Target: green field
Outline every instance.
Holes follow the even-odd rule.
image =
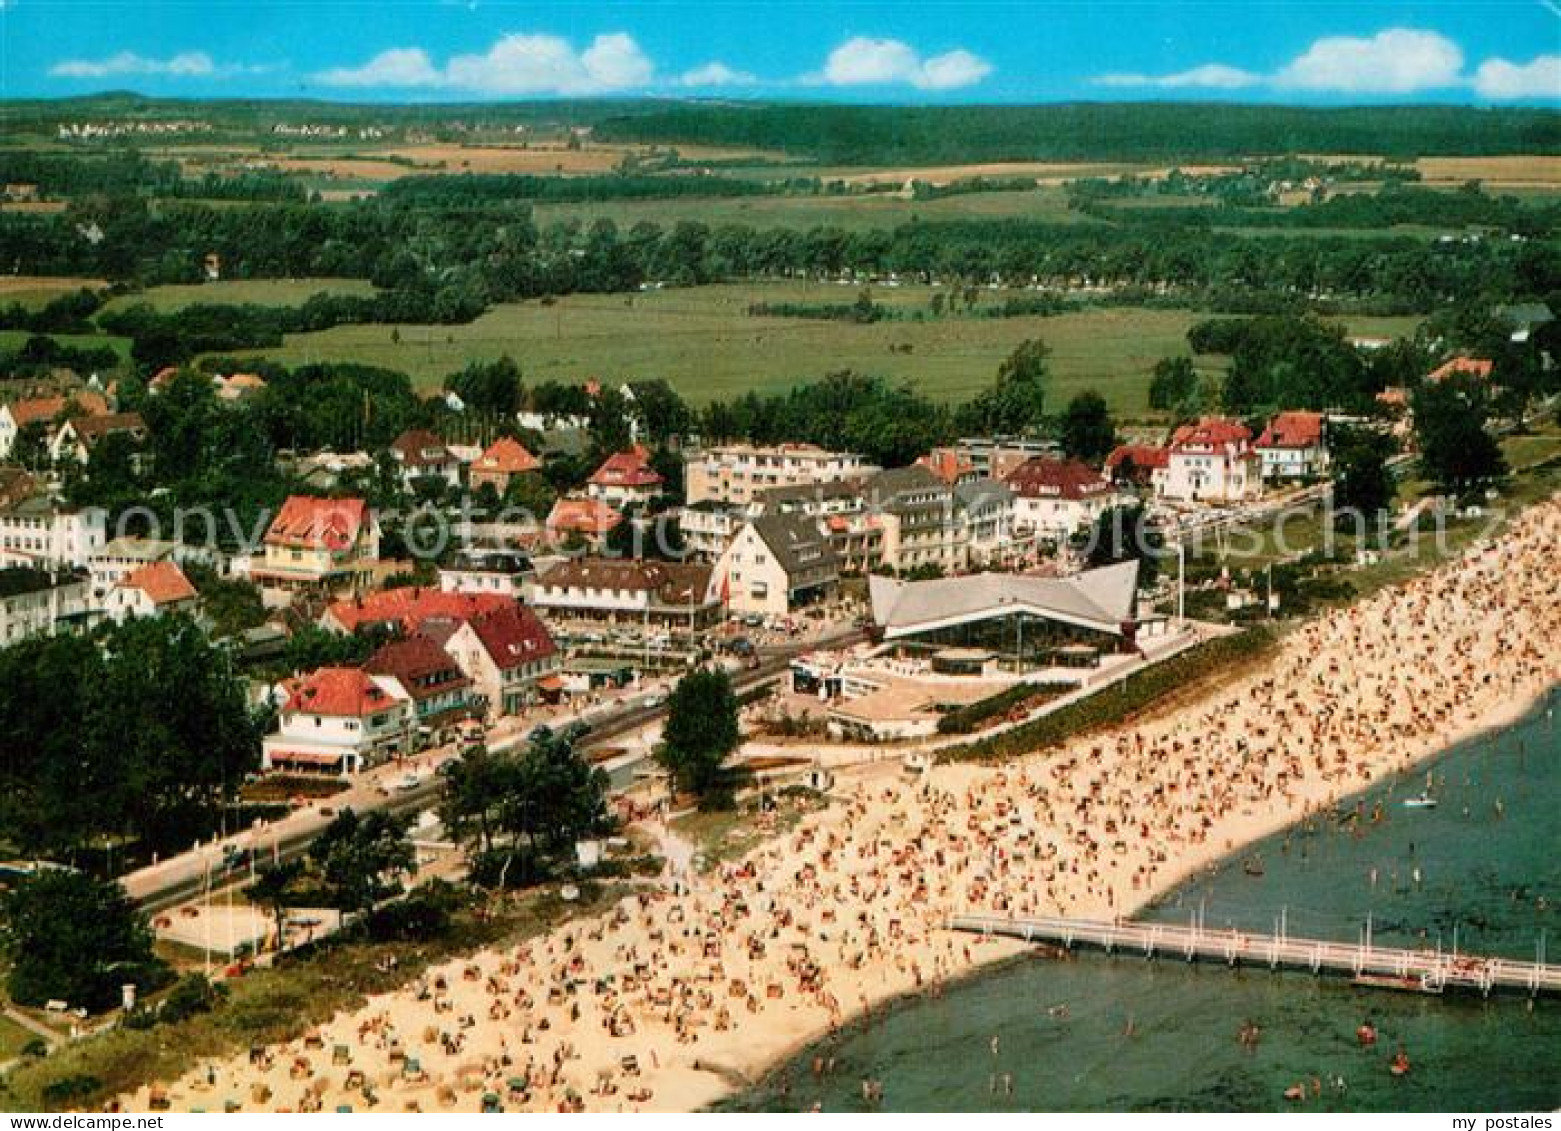
[[[549,303],[502,304],[467,326],[402,326],[395,342],[390,325],[344,326],[313,334],[290,336],[285,347],[260,353],[291,364],[313,361],[355,361],[404,370],[430,388],[470,361],[514,356],[529,381],[664,378],[694,404],[754,391],[775,392],[846,367],[909,382],[939,401],[961,401],[991,382],[1001,360],[1026,338],[1043,337],[1053,349],[1053,397],[1057,405],[1083,389],[1098,389],[1121,417],[1145,416],[1149,375],[1159,357],[1187,353],[1186,329],[1208,315],[1195,311],[1106,307],[1050,317],[994,318],[955,317],[922,322],[893,320],[864,325],[831,321],[749,316],[751,302],[850,303],[857,288],[812,282],[673,289],[623,296],[575,295]],[[926,310],[932,287],[875,288],[874,299],[887,306]],[[1417,324],[1414,318],[1348,318],[1357,334],[1401,335]],[[982,303],[1000,303],[1004,294],[983,293]]]
[[[177,310],[193,304],[251,304],[278,306],[296,306],[318,293],[371,295],[377,289],[366,280],[331,278],[226,280],[201,284],[159,286],[111,300],[104,309],[110,311],[141,303],[148,303],[160,311]]]
[[[1048,185],[1034,190],[970,193],[930,200],[913,200],[892,192],[838,196],[763,196],[704,199],[678,199],[537,205],[533,211],[539,226],[566,219],[586,222],[605,217],[613,220],[623,231],[644,220],[666,227],[688,219],[709,225],[738,224],[761,228],[833,226],[848,230],[889,229],[911,221],[1021,219],[1052,223],[1096,223],[1091,217],[1069,210],[1063,188]]]
[[[46,336],[63,345],[81,348],[96,348],[109,347],[114,349],[124,360],[130,357],[131,340],[125,337],[105,334],[52,334]],[[19,330],[0,330],[0,351],[14,351],[20,349],[33,334]]]

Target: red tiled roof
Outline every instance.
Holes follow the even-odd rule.
[[[130,412],[99,415],[75,418],[69,422],[73,432],[85,444],[91,446],[109,434],[123,432],[139,437],[146,433],[146,423],[139,413]]]
[[[622,515],[606,504],[597,499],[560,499],[554,505],[546,522],[548,529],[557,532],[574,532],[596,536],[604,535],[622,522]]]
[[[422,700],[463,687],[470,686],[471,680],[463,675],[456,663],[438,643],[426,636],[413,634],[405,639],[389,642],[376,651],[364,665],[366,672],[395,677],[414,700]]]
[[[302,679],[289,681],[283,685],[287,697],[284,709],[334,717],[360,718],[391,706],[398,701],[365,672],[357,668],[327,667],[318,669]]]
[[[556,645],[542,622],[532,610],[517,603],[512,603],[506,607],[472,619],[470,625],[490,657],[500,669],[505,670],[549,657],[555,653]]]
[[[1252,433],[1243,423],[1220,417],[1205,417],[1194,424],[1186,424],[1176,429],[1172,437],[1170,448],[1172,452],[1187,448],[1212,448],[1224,446],[1243,447],[1251,443]]]
[[[664,479],[648,464],[648,454],[643,447],[637,445],[632,449],[616,453],[606,459],[590,478],[589,482],[598,486],[647,487],[660,485]]]
[[[1475,358],[1460,356],[1449,360],[1428,375],[1426,379],[1431,382],[1440,382],[1454,376],[1463,375],[1471,376],[1481,380],[1489,380],[1493,369],[1493,362],[1489,359]]]
[[[1125,461],[1131,461],[1134,467],[1143,470],[1151,470],[1168,467],[1170,454],[1168,448],[1152,445],[1126,444],[1119,446],[1110,453],[1105,462],[1105,466],[1108,471],[1114,471]]]
[[[1265,429],[1254,446],[1261,448],[1280,449],[1304,449],[1319,446],[1322,439],[1323,415],[1315,412],[1293,411],[1278,413]]]
[[[416,632],[424,622],[433,618],[446,618],[463,621],[514,603],[514,597],[496,594],[450,593],[421,587],[403,587],[333,603],[328,610],[334,620],[347,631],[353,632],[367,625],[395,623],[408,633]]]
[[[52,422],[69,404],[74,403],[85,411],[88,416],[102,416],[108,413],[107,403],[103,395],[93,392],[78,392],[68,396],[53,396],[32,398],[15,401],[8,408],[19,429],[33,422]]]
[[[391,449],[405,466],[418,467],[441,465],[450,461],[450,454],[443,440],[431,431],[424,429],[415,429],[404,432],[391,443]]]
[[[141,567],[129,573],[119,584],[122,588],[142,590],[154,604],[159,606],[194,599],[198,593],[177,564],[171,561],[158,561]]]
[[[1058,497],[1077,500],[1100,494],[1110,489],[1110,483],[1091,468],[1077,460],[1066,460],[1037,456],[1027,460],[1012,471],[1005,482],[1020,497]]]
[[[503,437],[494,442],[473,464],[473,470],[479,472],[509,474],[518,474],[539,470],[542,466],[541,462],[521,444],[511,437]]]
[[[368,518],[368,510],[363,499],[351,498],[330,499],[306,496],[289,496],[266,534],[265,542],[272,545],[337,551],[349,548],[356,542]]]

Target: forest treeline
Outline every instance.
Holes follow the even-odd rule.
[[[809,155],[823,162],[865,166],[904,163],[950,163],[1035,160],[1127,160],[1180,161],[1288,153],[1372,154],[1392,157],[1552,153],[1561,145],[1561,116],[1550,110],[1436,106],[1317,108],[1221,104],[1215,113],[1206,105],[1183,103],[1079,103],[1033,106],[680,105],[641,113],[607,116],[595,125],[599,140],[747,147]]]

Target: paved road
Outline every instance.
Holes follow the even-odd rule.
[[[316,806],[290,814],[278,828],[253,829],[128,874],[122,881],[129,895],[147,912],[157,912],[188,901],[201,894],[209,879],[215,889],[248,878],[248,858],[251,851],[262,861],[298,858],[342,808],[403,814],[429,809],[436,799],[442,782],[438,772],[424,772],[415,788],[399,789],[395,784],[407,774],[391,768]],[[842,647],[866,638],[861,629],[847,627],[821,638],[763,649],[757,666],[734,677],[734,686],[740,693],[779,676],[795,656],[816,648]],[[662,702],[654,707],[638,706],[582,713],[592,730],[583,744],[585,749],[602,746],[614,738],[639,730],[663,716],[667,709]],[[644,757],[617,763],[612,769],[614,792],[621,792],[633,784],[635,772]],[[525,731],[489,742],[493,750],[508,750],[525,742]],[[224,852],[236,850],[237,865],[229,870],[223,867]],[[439,766],[456,756],[450,749],[433,755]],[[562,726],[572,720],[564,719],[547,725]]]

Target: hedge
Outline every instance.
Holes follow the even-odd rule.
[[[1258,659],[1277,644],[1277,634],[1265,625],[1231,636],[1217,638],[1163,662],[1144,669],[1088,697],[1005,732],[939,752],[939,761],[995,761],[1054,747],[1079,734],[1119,724],[1171,694],[1233,667],[1237,662]]]

